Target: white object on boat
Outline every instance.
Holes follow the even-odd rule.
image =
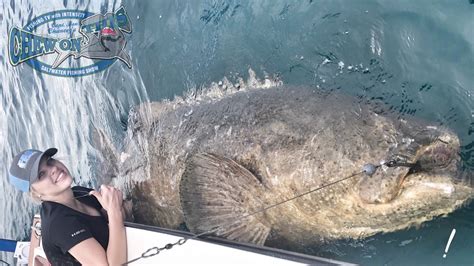
[[[237,242],[215,237],[208,237],[197,239],[189,239],[182,245],[177,245],[168,250],[164,250],[154,256],[138,260],[129,265],[167,265],[174,264],[201,265],[227,265],[232,264],[273,265],[355,265],[349,263],[273,248]],[[128,261],[141,256],[144,252],[153,247],[163,247],[169,243],[175,243],[184,237],[190,238],[195,235],[187,232],[126,222],[127,247]],[[46,258],[41,243],[33,243],[34,237],[38,236],[33,230],[32,235],[32,243],[30,253],[31,258],[29,265],[36,266],[44,265]],[[39,222],[40,216],[35,214],[34,224]]]
[[[17,244],[15,250],[14,257],[17,261],[17,265],[27,265],[28,263],[29,252],[30,246],[30,242],[17,242]]]

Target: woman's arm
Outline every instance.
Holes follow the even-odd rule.
[[[121,265],[125,263],[127,259],[126,248],[126,237],[121,213],[109,213],[109,244],[106,252],[96,239],[92,238],[87,239],[72,247],[69,251],[70,254],[83,265]]]
[[[103,247],[99,244],[97,240],[93,238],[89,238],[72,247],[69,251],[70,254],[83,265],[113,265],[107,261],[107,257],[108,258]]]
[[[107,250],[107,258],[110,265],[120,265],[124,264],[127,260],[127,252],[126,235],[121,209],[117,212],[108,212],[109,226],[109,242]]]
[[[118,190],[112,187],[102,185],[100,192],[95,191],[91,191],[90,194],[95,196],[103,207],[107,212],[109,223],[109,240],[107,250],[106,252],[102,247],[94,238],[90,238],[79,243],[69,250],[70,254],[76,258],[81,264],[98,265],[123,265],[127,260],[127,248],[125,228],[123,222],[121,207],[122,203],[122,193]]]

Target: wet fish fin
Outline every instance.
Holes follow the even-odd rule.
[[[99,164],[99,169],[97,177],[99,178],[99,184],[109,184],[114,177],[118,176],[119,170],[119,166],[118,153],[116,149],[113,144],[107,136],[103,130],[93,126],[92,133],[92,142],[95,148],[98,152]]]
[[[252,173],[231,159],[208,153],[194,155],[188,159],[180,184],[180,197],[186,224],[193,233],[201,233],[219,227],[219,230],[214,234],[233,240],[263,245],[271,229],[269,222],[264,219],[263,214],[256,214],[243,219],[241,218],[264,207],[263,196],[265,192],[264,186],[260,182]]]

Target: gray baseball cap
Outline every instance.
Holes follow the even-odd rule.
[[[18,189],[22,191],[26,192],[30,191],[30,185],[38,180],[38,172],[39,164],[43,156],[47,156],[51,157],[57,153],[57,148],[50,148],[43,152],[37,150],[31,149],[25,150],[16,155],[13,160],[10,167],[9,174],[10,183],[14,185]]]

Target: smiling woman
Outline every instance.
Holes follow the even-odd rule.
[[[78,265],[82,264],[101,265],[116,265],[124,263],[127,259],[125,230],[123,222],[122,201],[122,192],[112,187],[102,185],[99,192],[88,188],[76,186],[71,188],[73,178],[65,165],[52,157],[57,153],[57,149],[51,148],[43,152],[29,149],[21,152],[14,158],[10,168],[10,182],[21,191],[28,192],[36,200],[41,202],[42,208],[41,213],[42,223],[41,227],[43,248],[49,261],[52,265]]]

